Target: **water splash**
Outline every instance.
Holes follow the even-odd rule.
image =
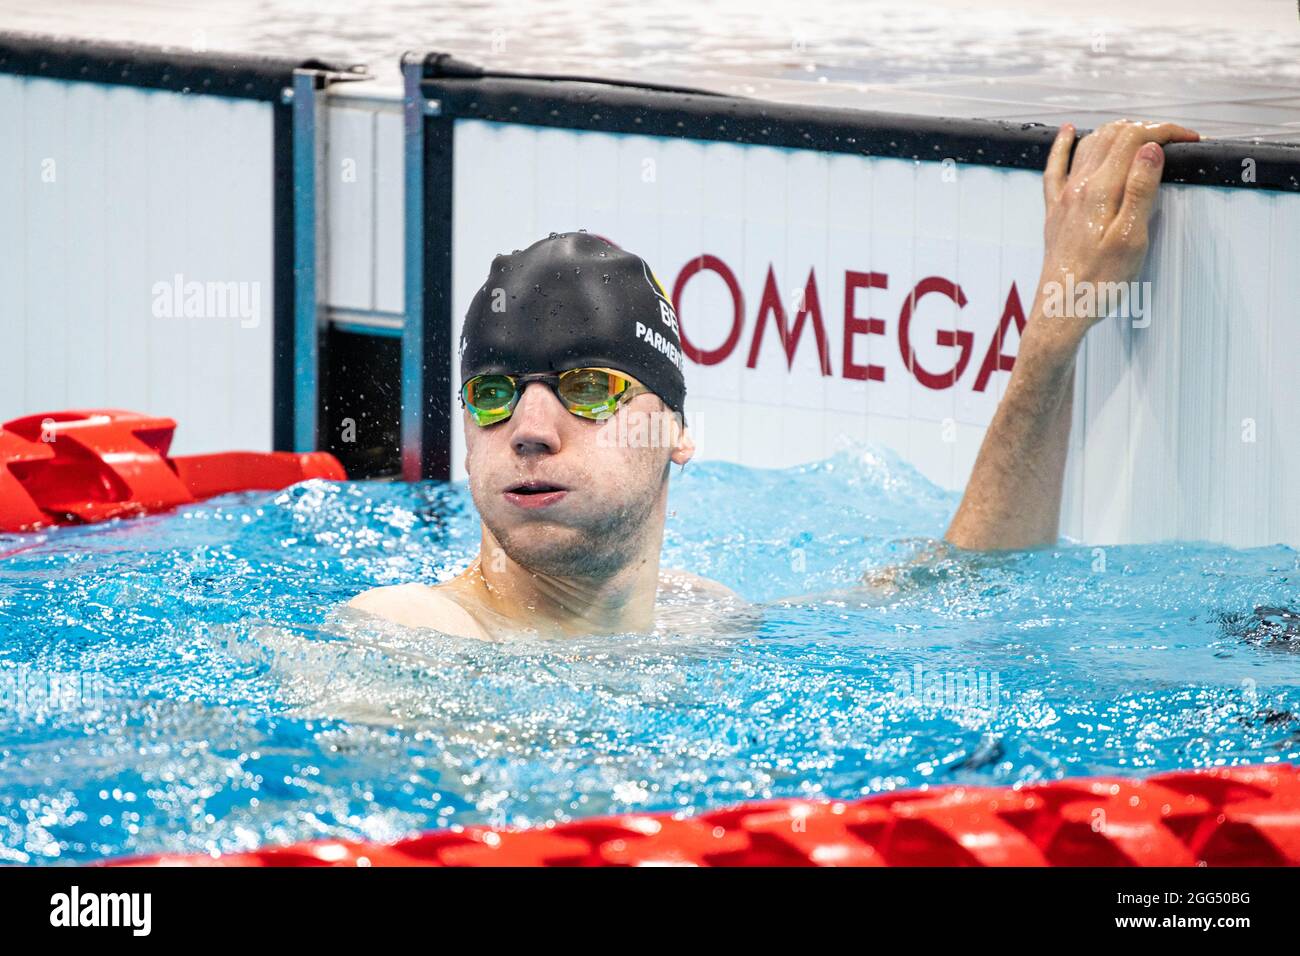
[[[712,807],[752,798],[793,795],[849,796],[934,782],[990,783],[1300,758],[1296,658],[1287,652],[1297,600],[1297,553],[1284,547],[1238,550],[1192,543],[1110,548],[1100,573],[1090,546],[980,557],[941,556],[899,572],[885,590],[859,587],[863,570],[905,561],[942,533],[957,500],[882,449],[856,445],[823,462],[778,471],[700,462],[673,478],[664,562],[718,579],[759,605],[752,624],[733,633],[699,632],[685,607],[655,634],[489,644],[388,625],[337,607],[370,585],[449,579],[477,553],[477,516],[464,485],[308,482],[280,493],[229,496],[166,515],[1,540],[0,631],[0,861],[76,862],[135,852],[232,850],[329,835],[382,840],[454,822],[520,825],[608,812]]]

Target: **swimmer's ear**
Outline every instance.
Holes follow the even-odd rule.
[[[676,437],[670,457],[671,461],[683,467],[694,456],[696,448],[693,438],[688,428],[682,423],[679,417]]]

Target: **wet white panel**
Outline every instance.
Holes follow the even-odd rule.
[[[8,131],[0,141],[0,277],[6,289],[0,320],[4,367],[0,380],[0,420],[40,412],[77,408],[120,408],[173,417],[179,423],[173,450],[179,453],[232,449],[268,449],[271,443],[272,281],[271,107],[267,104],[117,86],[0,76],[0,121]]]
[[[73,221],[68,214],[68,186],[75,173],[65,142],[68,85],[52,80],[31,80],[20,91],[24,99],[22,177],[25,193],[24,235],[17,238],[26,248],[5,250],[6,255],[22,255],[26,273],[24,311],[18,319],[24,328],[25,351],[22,356],[27,365],[26,389],[15,415],[61,408],[67,404],[68,359],[67,291],[73,276],[69,269],[68,244],[74,240]]]
[[[108,144],[106,107],[109,93],[108,87],[89,87],[66,99],[64,166],[67,177],[64,191],[69,208],[78,211],[75,239],[64,246],[64,267],[71,280],[66,286],[63,360],[64,388],[58,404],[72,407],[106,393],[109,377],[108,361],[82,361],[82,355],[108,355],[109,329],[102,308],[107,292],[107,234],[111,212],[103,198],[107,192],[109,171],[104,160]]]
[[[666,141],[650,137],[625,135],[616,137],[618,158],[615,173],[617,188],[617,202],[613,230],[601,233],[625,248],[647,250],[644,257],[652,266],[662,258],[660,218],[664,209],[659,166]],[[539,134],[538,162],[545,163],[544,157],[548,151],[546,135],[555,131],[547,130]],[[582,146],[576,139],[564,142],[563,148],[576,154]],[[574,191],[575,207],[581,208],[583,189],[581,185]],[[560,232],[543,221],[541,233]],[[551,189],[539,183],[539,195],[544,196]],[[576,138],[582,134],[571,134]]]
[[[532,172],[535,201],[534,206],[535,221],[543,234],[573,230],[583,227],[583,223],[578,222],[580,205],[579,198],[581,187],[574,175],[579,146],[578,134],[565,130],[545,129],[537,131],[536,164]],[[486,274],[487,268],[485,263],[482,271]]]
[[[1222,490],[1223,528],[1221,540],[1236,546],[1268,541],[1270,516],[1266,503],[1274,443],[1265,439],[1278,414],[1290,418],[1293,437],[1300,434],[1295,417],[1300,408],[1291,408],[1292,416],[1274,405],[1275,386],[1272,379],[1270,304],[1272,285],[1268,261],[1259,255],[1258,237],[1270,235],[1275,195],[1254,190],[1200,190],[1225,206],[1224,228],[1216,259],[1225,271],[1225,286],[1220,308],[1220,320],[1227,331],[1225,354],[1221,357],[1225,403],[1215,427],[1221,434],[1223,452],[1216,478]],[[1293,321],[1300,321],[1299,307]]]
[[[1296,546],[1300,539],[1300,493],[1296,493],[1300,472],[1300,373],[1300,292],[1297,288],[1297,265],[1300,261],[1300,230],[1297,226],[1297,198],[1289,195],[1270,196],[1272,211],[1268,244],[1269,298],[1269,345],[1268,365],[1272,390],[1265,420],[1259,425],[1259,441],[1267,444],[1271,455],[1266,497],[1269,513],[1267,541],[1281,541]]]
[[[137,184],[136,190],[120,186],[124,199],[114,204],[113,243],[107,243],[107,278],[104,308],[108,332],[105,361],[108,383],[106,394],[115,396],[113,404],[129,410],[152,410],[148,364],[154,347],[147,324],[152,320],[152,289],[159,278],[144,253],[151,233],[150,209],[137,189],[141,166],[149,159],[147,144],[155,113],[150,107],[154,93],[125,87],[113,87],[107,91],[115,121],[108,125],[104,160],[108,183]]]
[[[376,203],[375,189],[376,112],[363,108],[331,106],[325,110],[326,142],[323,172],[326,210],[326,294],[331,305],[348,309],[371,310],[375,303],[374,277],[377,260],[375,245]]]
[[[374,241],[375,269],[374,273],[375,309],[396,314],[404,310],[404,163],[402,117],[400,112],[384,111],[375,116],[375,204]]]
[[[8,132],[0,142],[0,210],[5,211],[0,220],[0,269],[0,343],[0,415],[25,406],[27,367],[26,299],[27,277],[26,195],[33,184],[27,180],[36,172],[27,168],[26,132],[24,115],[27,105],[23,79],[0,74],[0,128]]]
[[[1148,260],[1140,280],[1150,282],[1147,314],[1111,318],[1090,333],[1076,403],[1076,426],[1083,424],[1067,484],[1066,534],[1089,541],[1127,543],[1163,540],[1206,540],[1244,547],[1297,542],[1295,463],[1300,405],[1292,363],[1299,347],[1300,273],[1294,267],[1300,220],[1300,197],[1289,193],[1167,185],[1161,191]]]

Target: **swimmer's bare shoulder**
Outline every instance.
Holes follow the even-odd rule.
[[[439,587],[415,582],[374,588],[361,593],[348,602],[347,607],[372,614],[406,627],[429,628],[454,636],[489,639],[489,635],[476,619],[449,595],[442,593]]]
[[[723,584],[690,572],[673,569],[665,569],[660,572],[658,598],[656,609],[656,629],[662,632],[672,632],[703,636],[741,635],[751,633],[763,625],[763,610]]]
[[[721,583],[684,570],[674,569],[661,569],[659,578],[661,594],[665,592],[678,595],[687,594],[706,599],[740,602],[744,600],[735,592]]]

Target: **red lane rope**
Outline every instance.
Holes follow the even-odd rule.
[[[185,456],[168,456],[176,424],[172,419],[127,411],[98,409],[42,413],[0,424],[0,532],[25,532],[53,525],[90,523],[158,511],[239,490],[277,490],[310,478],[347,479],[341,464],[327,452],[231,452]],[[21,552],[21,548],[0,553],[1,559]]]
[[[432,831],[390,844],[323,840],[225,855],[161,855],[108,862],[112,866],[570,866],[687,865],[710,866],[788,865],[793,866],[1187,866],[1300,865],[1300,772],[1289,764],[1162,773],[1143,780],[1080,778],[1009,788],[951,786],[881,794],[851,802],[783,800],[750,803],[689,817],[666,814],[628,814],[525,829],[461,827]]]

